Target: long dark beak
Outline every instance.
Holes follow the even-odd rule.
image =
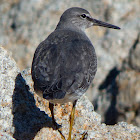
[[[118,29],[120,29],[120,27],[114,25],[101,21],[99,21],[99,20],[88,17],[88,20],[92,22],[93,24],[93,26],[101,26],[109,28]]]

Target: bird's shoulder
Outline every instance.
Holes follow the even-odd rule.
[[[91,51],[89,52],[94,51],[94,48],[91,42],[84,32],[79,32],[72,30],[64,29],[66,30],[58,29],[60,30],[56,30],[49,35],[46,39],[39,44],[35,52],[35,56],[37,55],[41,56],[42,54],[42,52],[47,52],[52,53],[57,50],[57,52],[60,51],[65,51],[66,48],[68,50],[69,48],[72,49],[76,48],[77,50],[82,51],[84,50],[81,48],[87,48],[86,51],[86,52]],[[49,51],[52,50],[54,51]]]
[[[85,34],[79,33],[75,31],[67,30],[56,30],[47,37],[44,41],[40,43],[35,52],[32,65],[33,68],[38,67],[42,68],[42,64],[44,67],[48,67],[49,66],[53,68],[51,69],[57,68],[65,64],[68,65],[73,65],[73,69],[74,67],[78,67],[77,64],[84,63],[86,64],[87,63],[91,61],[95,61],[96,57],[95,50],[92,44],[88,38]]]

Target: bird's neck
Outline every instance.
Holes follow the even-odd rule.
[[[81,33],[81,34],[85,34],[85,30],[80,28],[80,27],[75,26],[74,24],[70,24],[66,22],[64,23],[59,22],[58,25],[57,25],[55,30],[61,29],[62,30],[69,30]]]

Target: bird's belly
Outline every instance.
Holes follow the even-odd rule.
[[[80,98],[85,92],[84,90],[82,93],[80,89],[80,91],[78,90],[74,93],[65,93],[67,94],[63,97],[65,98],[59,99],[48,100],[49,102],[55,104],[56,103],[63,104],[68,102],[72,102],[72,103],[76,100]],[[36,94],[42,98],[43,98],[43,93],[40,91],[36,91]]]
[[[79,93],[75,93],[69,94],[66,93],[65,97],[63,99],[59,99],[47,100],[51,103],[56,103],[63,104],[68,102],[72,102],[73,104],[74,101],[79,99],[84,93],[80,92]]]

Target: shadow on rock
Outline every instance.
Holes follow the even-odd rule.
[[[52,120],[44,111],[40,111],[40,109],[36,107],[34,98],[33,94],[29,91],[29,87],[26,83],[21,74],[22,73],[19,73],[16,78],[15,83],[15,87],[12,99],[12,113],[14,117],[13,120],[13,125],[15,128],[14,138],[18,140],[30,140],[34,138],[37,133],[41,128],[46,127],[53,128]]]
[[[118,67],[114,67],[108,74],[106,78],[103,82],[99,87],[99,89],[100,91],[105,90],[107,91],[105,92],[106,96],[105,95],[106,102],[110,102],[110,104],[107,110],[106,111],[105,113],[104,111],[104,123],[108,125],[113,125],[117,123],[119,113],[116,107],[117,102],[118,88],[116,82],[116,80],[115,80],[118,75],[121,72],[116,68]]]

